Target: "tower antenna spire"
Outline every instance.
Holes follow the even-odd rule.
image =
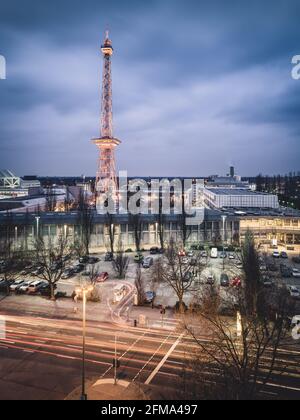
[[[113,117],[112,94],[111,58],[113,54],[113,49],[111,40],[109,38],[109,31],[106,29],[104,42],[101,47],[101,51],[103,56],[103,66],[102,89],[101,108],[100,131],[100,138],[93,139],[93,143],[98,147],[99,151],[98,167],[96,181],[96,197],[100,194],[118,190],[115,159],[115,148],[122,142],[113,136]]]

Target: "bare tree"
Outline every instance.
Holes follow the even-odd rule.
[[[107,229],[109,237],[109,247],[110,251],[114,256],[114,247],[115,241],[116,227],[114,223],[114,219],[112,214],[108,213],[106,215],[106,220],[105,225]]]
[[[55,291],[57,284],[61,279],[61,277],[66,267],[66,258],[64,258],[70,254],[70,249],[68,243],[68,239],[62,234],[55,242],[49,238],[46,242],[43,237],[39,237],[34,241],[33,246],[32,257],[34,264],[40,268],[40,273],[36,276],[42,280],[44,280],[48,283],[50,290],[50,296],[52,300],[55,300]]]
[[[78,209],[78,224],[80,228],[80,236],[77,241],[77,250],[83,250],[85,255],[89,255],[90,249],[91,236],[93,231],[94,223],[94,212],[89,204],[83,191],[81,191],[79,196]]]
[[[137,295],[138,305],[142,305],[144,303],[145,299],[145,292],[144,287],[142,274],[140,265],[137,265],[136,272],[135,284],[137,292]]]
[[[168,247],[166,250],[165,255],[166,261],[161,263],[160,270],[160,276],[161,280],[171,287],[176,294],[178,301],[178,308],[180,312],[184,312],[185,309],[184,298],[187,292],[196,292],[198,288],[196,286],[194,281],[193,268],[190,262],[185,261],[181,255],[180,257],[180,250],[176,244],[172,237]]]
[[[287,336],[289,329],[286,319],[289,310],[287,296],[281,292],[273,296],[268,305],[268,316],[263,319],[254,313],[249,316],[244,289],[240,289],[237,293],[235,303],[231,306],[232,314],[237,314],[238,322],[235,316],[225,317],[220,314],[220,297],[215,293],[213,298],[209,295],[204,295],[199,303],[196,311],[184,320],[185,329],[196,345],[196,351],[191,352],[191,362],[190,367],[194,382],[193,389],[196,398],[205,399],[251,400],[258,397],[272,377],[273,373],[283,372],[286,367],[279,360],[279,349]],[[276,316],[272,316],[273,312],[272,305],[276,306]]]
[[[113,261],[113,266],[120,279],[124,278],[126,274],[127,266],[128,268],[129,258],[124,251],[124,249],[122,243],[121,238],[119,238],[118,245],[114,260]]]
[[[46,198],[45,211],[48,212],[54,212],[56,209],[57,201],[55,191],[53,188],[54,187],[48,187],[46,191]]]
[[[246,308],[248,314],[251,315],[255,313],[259,314],[265,312],[265,292],[261,280],[261,275],[259,257],[256,247],[253,235],[249,229],[246,233],[244,242],[242,246],[241,255],[241,261],[243,266]]]
[[[134,235],[136,250],[138,252],[140,252],[141,248],[142,230],[143,225],[142,218],[140,214],[133,214],[135,215],[130,215],[130,223],[132,224],[134,231]]]
[[[157,228],[158,226],[158,232],[160,244],[161,249],[164,250],[165,246],[165,215],[163,214],[163,210],[162,199],[160,195],[159,200],[159,206],[158,219],[158,223]]]

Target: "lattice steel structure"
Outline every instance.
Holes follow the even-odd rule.
[[[115,159],[115,148],[122,142],[113,136],[113,120],[112,97],[111,58],[113,54],[113,47],[107,30],[104,42],[101,49],[104,59],[102,91],[101,116],[101,128],[100,137],[92,140],[99,149],[99,155],[97,175],[96,181],[97,195],[111,191],[117,191],[118,189]]]

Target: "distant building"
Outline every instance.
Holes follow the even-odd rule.
[[[250,190],[234,188],[205,188],[203,191],[205,204],[212,208],[218,209],[227,208],[239,209],[243,208],[248,209],[256,209],[254,208],[263,209],[279,209],[279,203],[277,195],[275,195],[264,193],[260,193]]]
[[[30,189],[35,188],[40,188],[41,184],[40,183],[36,176],[26,176],[23,178],[18,177],[9,170],[5,169],[6,170],[0,170],[0,199],[4,199],[8,197],[24,197],[30,194]]]

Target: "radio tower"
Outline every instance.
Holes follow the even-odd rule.
[[[98,167],[96,181],[96,198],[100,194],[109,192],[115,196],[118,188],[115,159],[115,148],[122,142],[113,136],[113,121],[112,96],[111,58],[113,54],[113,49],[111,39],[110,41],[108,31],[106,31],[105,39],[101,49],[104,59],[104,65],[102,87],[101,118],[101,129],[99,138],[93,139],[93,143],[96,144],[99,149],[99,154]]]

